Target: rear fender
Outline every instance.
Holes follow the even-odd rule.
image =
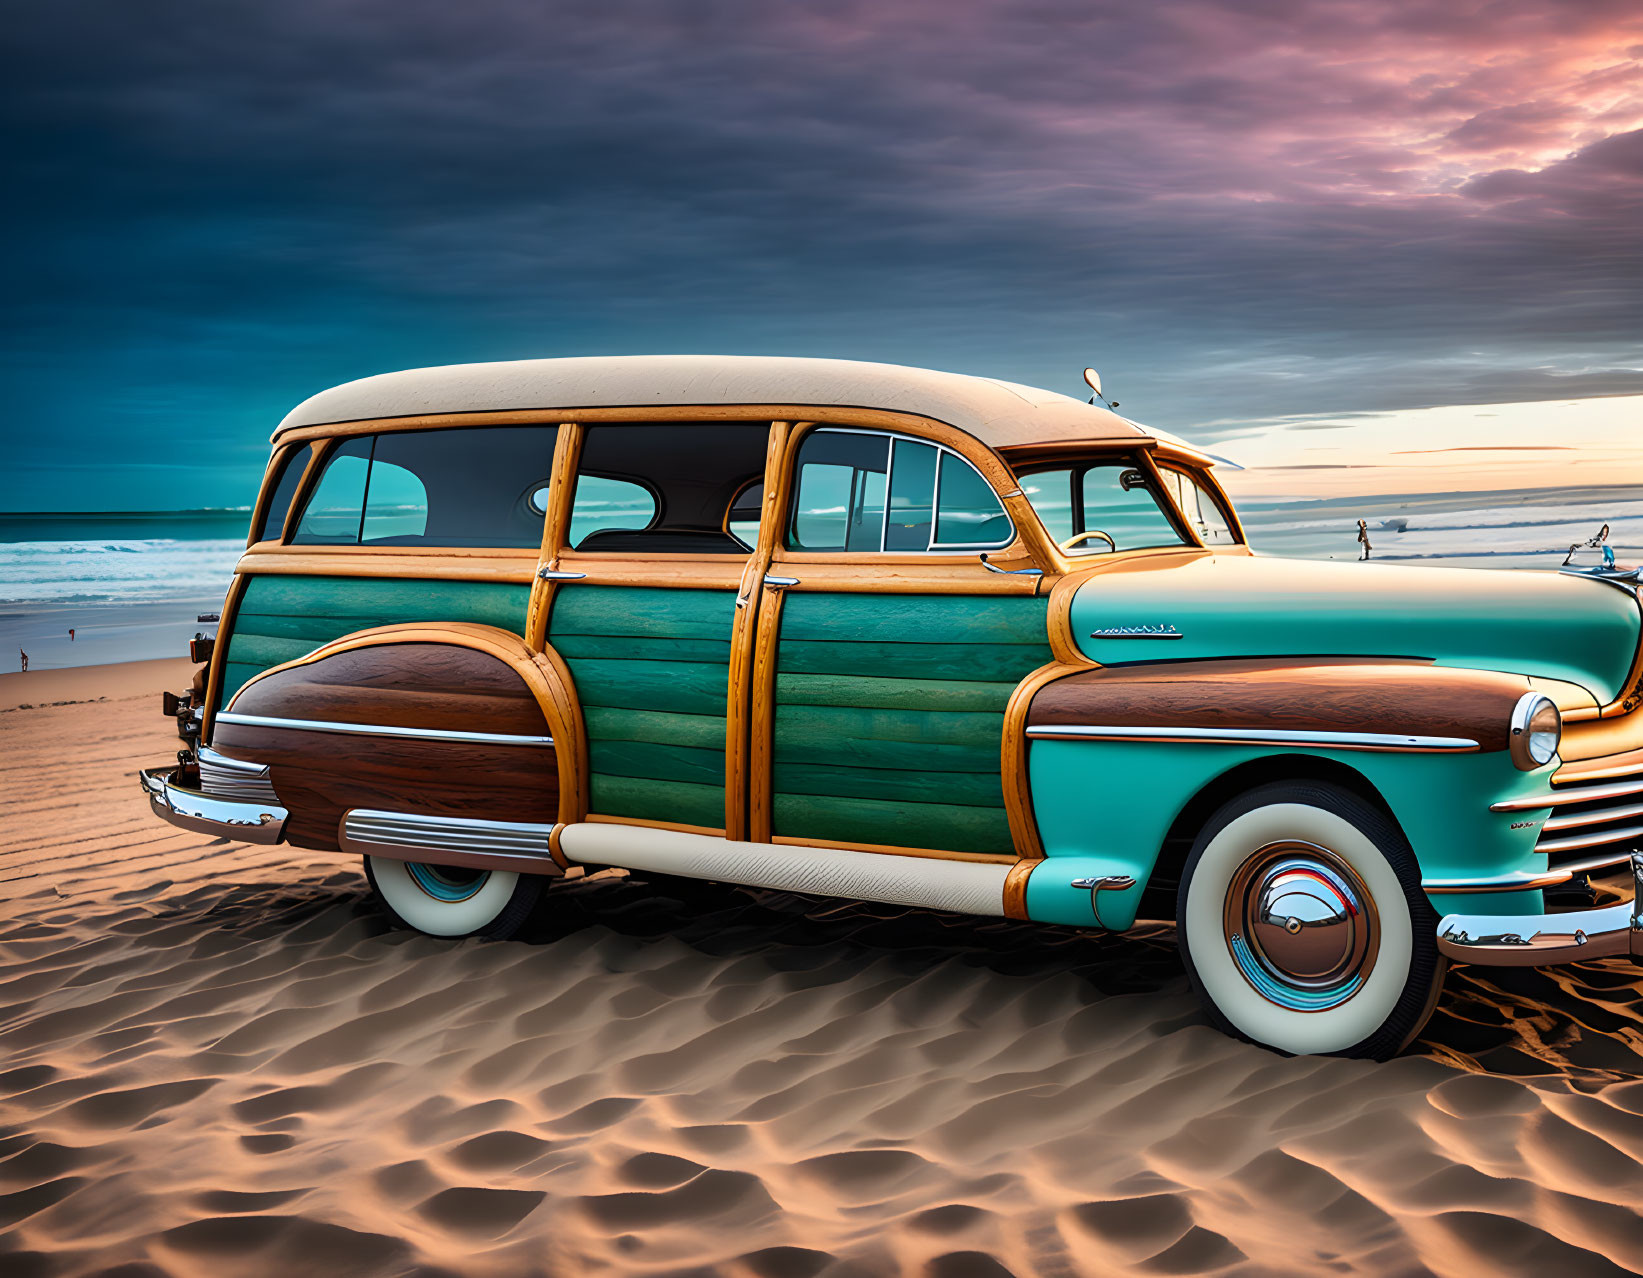
[[[286,836],[302,846],[336,849],[342,814],[356,807],[537,824],[569,823],[587,812],[587,779],[582,716],[569,673],[555,652],[533,652],[519,635],[496,627],[465,623],[404,623],[355,632],[255,676],[240,689],[213,723],[211,746],[226,756],[268,764],[273,787],[292,814]]]

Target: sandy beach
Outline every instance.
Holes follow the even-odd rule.
[[[1423,1041],[1392,1064],[1286,1058],[1226,1039],[1203,1024],[1165,927],[1116,938],[671,881],[604,876],[556,886],[528,940],[445,942],[390,930],[370,907],[356,862],[282,847],[255,849],[181,832],[152,819],[131,775],[178,748],[156,693],[187,684],[187,664],[171,661],[0,677],[0,1264],[5,1275],[523,1274],[934,1275],[1289,1272],[1596,1273],[1643,1268],[1643,981],[1619,961],[1538,973],[1458,971]]]

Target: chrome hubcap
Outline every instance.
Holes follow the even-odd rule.
[[[1373,968],[1378,944],[1378,920],[1370,893],[1348,863],[1327,849],[1297,840],[1263,846],[1241,866],[1228,887],[1224,920],[1229,951],[1249,984],[1271,1003],[1296,1011],[1318,1011],[1341,1005],[1355,994]]]

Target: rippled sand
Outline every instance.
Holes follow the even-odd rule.
[[[539,931],[525,943],[445,942],[389,931],[367,906],[362,876],[342,858],[213,842],[155,823],[129,774],[177,747],[140,685],[157,686],[151,669],[101,677],[109,700],[0,714],[0,1273],[245,1274],[528,1274],[931,1275],[1261,1272],[1591,1273],[1643,1267],[1643,991],[1635,968],[1607,962],[1550,973],[1454,973],[1440,1013],[1412,1054],[1388,1065],[1281,1057],[1222,1037],[1202,1024],[1165,929],[1117,939],[679,882],[607,877],[555,887]]]

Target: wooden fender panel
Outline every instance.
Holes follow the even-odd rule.
[[[1512,706],[1531,686],[1524,676],[1433,665],[1415,661],[1320,659],[1315,661],[1239,659],[1149,663],[1078,671],[1039,688],[1026,716],[1029,729],[1076,725],[1148,728],[1250,729],[1341,732],[1472,739],[1486,752],[1507,749]]]
[[[254,678],[239,691],[216,723],[211,746],[226,755],[268,764],[272,784],[291,814],[286,837],[300,846],[337,850],[339,821],[349,808],[376,808],[433,815],[548,824],[578,817],[585,804],[580,719],[569,680],[551,654],[532,654],[517,635],[486,626],[390,625],[348,636]],[[247,720],[301,721],[303,727]]]

